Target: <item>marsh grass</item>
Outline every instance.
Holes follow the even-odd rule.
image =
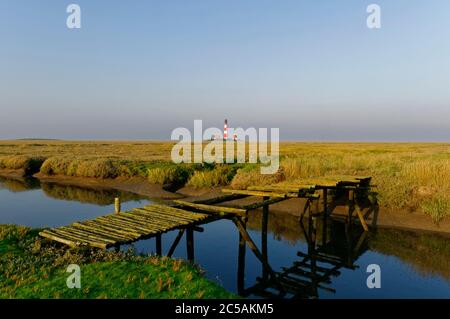
[[[237,170],[243,165],[237,165],[219,164],[210,169],[196,170],[186,185],[196,188],[204,188],[222,186],[228,185],[236,174]]]
[[[421,207],[423,211],[430,215],[434,222],[438,223],[442,220],[449,215],[450,209],[450,199],[448,195],[442,194],[438,194],[426,199],[421,203]]]
[[[257,165],[248,165],[238,170],[236,174],[231,182],[231,187],[235,189],[245,189],[250,186],[259,185],[267,185],[280,182],[285,180],[285,175],[283,169],[280,169],[277,173],[273,174],[261,174],[260,167]]]
[[[194,172],[194,167],[190,165],[178,165],[170,163],[159,163],[148,169],[147,176],[149,182],[153,184],[164,184],[173,183],[183,185],[187,182],[189,178]]]
[[[326,143],[280,142],[281,168],[274,176],[260,174],[253,164],[245,165],[237,170],[230,183],[233,188],[244,188],[251,185],[267,184],[285,180],[332,175],[373,175],[373,184],[377,185],[378,199],[382,206],[415,210],[422,210],[436,221],[450,215],[447,204],[450,200],[450,143]],[[2,141],[0,145],[0,168],[13,167],[20,167],[26,163],[25,158],[48,158],[43,164],[40,171],[45,174],[106,178],[139,176],[147,178],[151,182],[159,183],[176,180],[189,183],[195,187],[207,187],[224,184],[229,179],[228,170],[223,168],[225,177],[221,177],[212,168],[203,166],[191,166],[194,170],[174,169],[170,162],[171,147],[176,143],[170,142],[77,142],[55,141]]]
[[[394,208],[406,208],[412,211],[420,209],[431,216],[436,223],[450,214],[448,203],[450,202],[450,160],[444,156],[439,158],[429,154],[398,154],[394,151],[390,152],[367,152],[334,154],[329,151],[328,155],[324,150],[325,155],[317,154],[307,154],[297,157],[286,157],[282,159],[281,164],[286,180],[334,175],[364,175],[373,176],[373,183],[376,187],[379,202],[382,206]]]
[[[39,172],[41,166],[45,159],[44,157],[38,156],[14,155],[16,156],[6,156],[0,158],[0,169],[23,170],[24,175],[31,175],[35,173]]]
[[[84,177],[103,178],[116,178],[119,174],[118,164],[109,159],[73,159],[57,157],[51,157],[46,160],[41,167],[40,172],[47,175],[60,175]]]
[[[12,225],[0,225],[0,293],[0,298],[89,298],[197,298],[200,294],[205,298],[230,298],[234,296],[216,284],[204,278],[200,270],[187,262],[162,257],[152,256],[148,257],[137,256],[131,251],[123,252],[89,249],[71,249],[57,244],[44,241],[37,237],[38,231],[24,227]],[[81,289],[69,289],[66,285],[67,275],[66,269],[69,264],[79,264],[82,270]]]
[[[47,175],[63,175],[72,176],[74,169],[75,168],[71,167],[72,160],[68,158],[58,157],[51,157],[47,159],[46,159],[44,163],[42,165],[40,169],[40,172]],[[69,166],[70,168],[70,174],[69,171]]]

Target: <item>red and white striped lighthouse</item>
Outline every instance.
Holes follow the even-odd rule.
[[[223,139],[226,140],[228,139],[228,125],[227,120],[226,118],[224,124]]]

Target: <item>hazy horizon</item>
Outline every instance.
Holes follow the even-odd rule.
[[[68,2],[15,0],[0,2],[0,140],[31,138],[47,138],[67,140],[169,140],[172,130],[178,127],[193,128],[194,119],[202,119],[205,127],[222,127],[224,118],[228,119],[230,127],[280,128],[280,139],[284,141],[324,142],[450,142],[450,2],[443,0],[423,2],[376,0],[372,1],[352,0],[345,3],[289,0],[274,2],[269,0],[229,1],[138,1],[131,3],[78,0]],[[381,6],[382,29],[372,30],[366,27],[366,8],[371,2]],[[80,4],[82,29],[71,30],[66,27],[66,8],[69,3]]]

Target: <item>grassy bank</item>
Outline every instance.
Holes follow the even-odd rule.
[[[2,141],[0,145],[0,168],[19,168],[26,163],[35,163],[42,164],[38,170],[43,174],[103,178],[131,177],[136,176],[147,178],[149,182],[162,184],[171,183],[186,185],[199,188],[230,185],[234,188],[244,188],[250,185],[258,185],[294,179],[332,175],[373,175],[373,183],[377,185],[378,201],[384,207],[408,209],[412,211],[423,211],[437,222],[450,215],[450,143],[313,143],[285,142],[280,144],[281,166],[279,172],[273,175],[261,175],[257,165],[205,165],[197,164],[175,165],[169,161],[173,142],[76,142],[54,141]]]
[[[183,261],[154,256],[150,257],[136,256],[130,252],[118,252],[84,249],[68,249],[59,245],[41,241],[37,236],[38,230],[33,230],[25,227],[10,225],[0,225],[0,293],[0,298],[178,298],[230,298],[234,296],[214,283],[204,278],[200,270]],[[66,280],[69,275],[66,271],[69,264],[78,264],[81,268],[81,289],[67,289]]]

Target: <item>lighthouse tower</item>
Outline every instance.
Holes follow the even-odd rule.
[[[227,120],[226,118],[224,124],[223,139],[226,140],[228,139],[228,125]]]

